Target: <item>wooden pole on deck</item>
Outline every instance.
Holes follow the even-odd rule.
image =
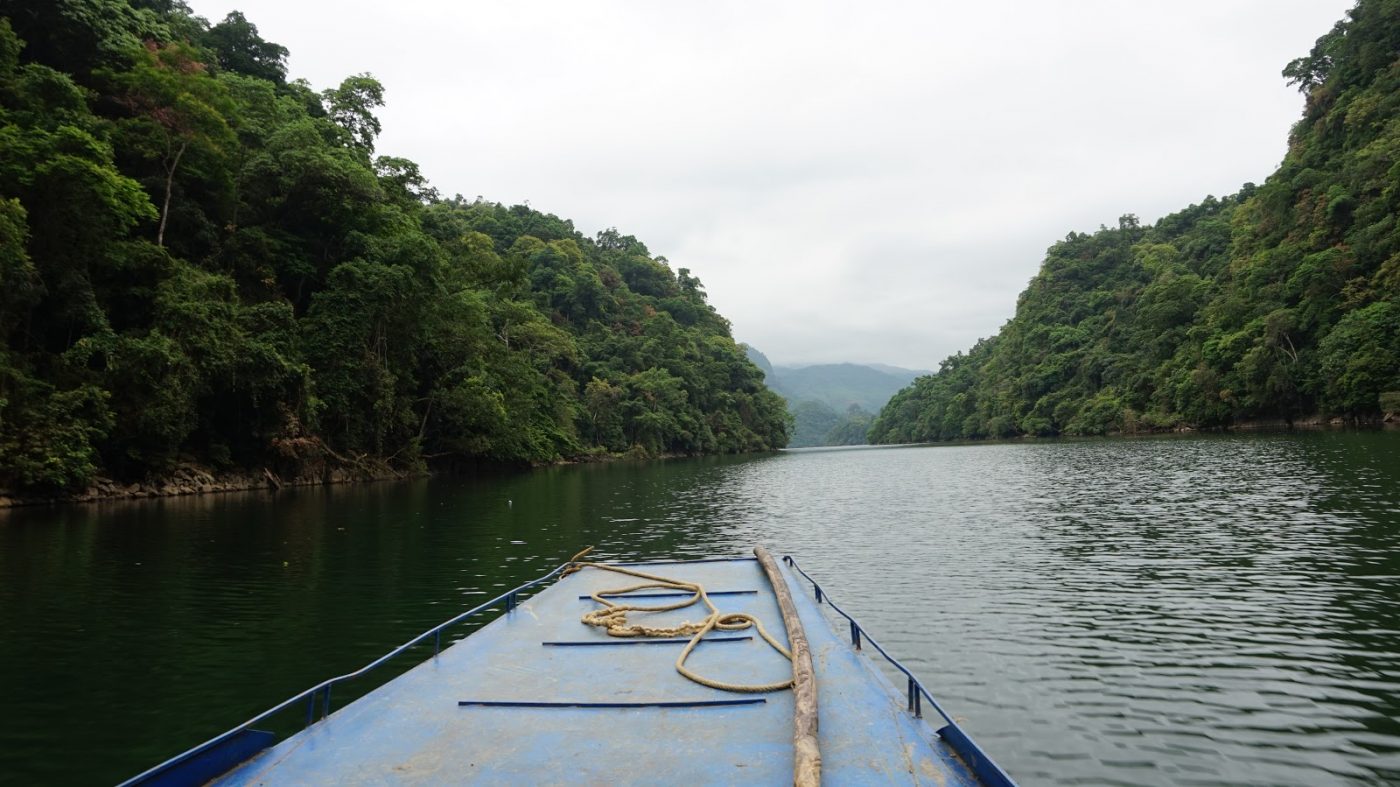
[[[754,551],[773,588],[787,633],[792,657],[794,704],[794,769],[793,784],[797,787],[819,787],[821,762],[818,740],[818,715],[816,679],[808,641],[792,599],[788,585],[771,555],[763,546],[756,546]]]

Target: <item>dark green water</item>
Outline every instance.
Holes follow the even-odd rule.
[[[1025,784],[1328,784],[1400,782],[1400,433],[1202,437],[801,452],[754,458],[570,467],[494,479],[445,478],[413,483],[0,512],[0,782],[106,784],[133,774],[331,675],[353,670],[431,625],[547,570],[588,543],[610,558],[652,558],[744,553],[755,541],[794,555],[926,682],[1009,772]]]

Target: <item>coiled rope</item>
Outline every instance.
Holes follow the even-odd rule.
[[[793,680],[761,684],[738,684],[721,681],[701,675],[686,667],[686,661],[705,635],[712,631],[737,631],[752,628],[775,650],[791,662],[792,652],[768,632],[757,617],[745,613],[721,612],[709,597],[703,585],[651,574],[626,567],[581,560],[594,547],[589,547],[573,557],[563,575],[589,568],[626,575],[646,580],[642,583],[614,589],[602,590],[591,594],[591,598],[603,606],[582,615],[581,623],[602,628],[610,636],[624,638],[646,637],[669,638],[691,635],[675,663],[676,672],[697,684],[729,692],[760,693],[784,690],[793,687]],[[659,627],[629,622],[628,613],[661,613],[685,608],[702,602],[709,611],[701,622],[686,621],[676,626]],[[689,598],[675,603],[650,606],[616,602],[607,596],[620,596],[646,589],[665,589],[691,593]]]

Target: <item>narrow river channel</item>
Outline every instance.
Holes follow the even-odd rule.
[[[790,452],[770,456],[563,467],[489,478],[445,478],[354,487],[0,511],[0,782],[105,784],[125,778],[329,676],[351,671],[444,618],[550,569],[586,544],[610,559],[743,554],[756,542],[792,555],[912,669],[1012,775],[1024,784],[1331,784],[1400,782],[1400,432],[1208,436]]]

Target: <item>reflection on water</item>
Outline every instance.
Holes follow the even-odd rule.
[[[14,511],[0,520],[0,780],[106,782],[132,774],[332,674],[354,669],[435,622],[545,571],[590,542],[605,556],[638,559],[744,553],[755,541],[792,554],[915,671],[1013,775],[1027,784],[1305,784],[1400,780],[1400,434],[1228,436],[786,453],[767,457],[553,468],[522,475]]]

